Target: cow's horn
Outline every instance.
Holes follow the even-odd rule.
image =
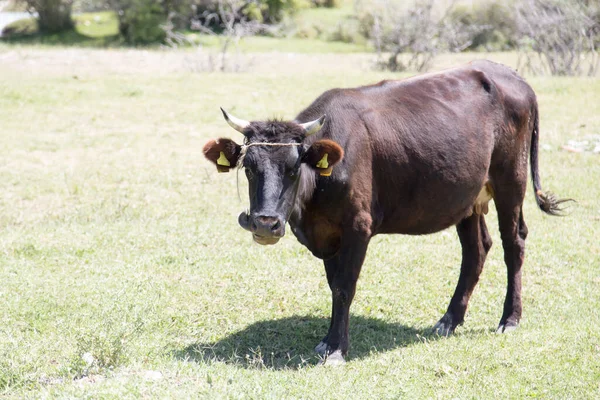
[[[324,115],[322,116],[316,120],[305,123],[298,124],[304,129],[305,133],[305,137],[313,134],[319,131],[322,127],[324,123],[326,116]]]
[[[243,134],[244,133],[244,129],[250,124],[250,122],[240,119],[234,116],[229,114],[221,107],[221,110],[225,119],[230,126],[236,130]]]

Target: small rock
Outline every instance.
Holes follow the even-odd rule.
[[[161,380],[163,377],[162,373],[159,371],[146,371],[144,374],[144,378],[148,380]]]
[[[583,150],[578,148],[573,147],[564,145],[562,148],[563,150],[575,153],[579,153],[583,152]]]
[[[87,352],[82,355],[82,359],[86,364],[88,367],[92,365],[94,363],[95,359],[91,353]]]
[[[75,380],[75,382],[81,385],[84,384],[89,384],[101,382],[105,379],[102,375],[88,375],[90,376],[85,376],[79,379]]]

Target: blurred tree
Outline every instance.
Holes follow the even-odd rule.
[[[56,33],[73,29],[74,25],[71,15],[72,10],[73,0],[21,0],[21,2],[25,4],[29,12],[38,14],[37,18],[38,28],[41,33]]]

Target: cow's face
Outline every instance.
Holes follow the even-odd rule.
[[[250,207],[249,212],[242,212],[237,220],[244,229],[252,232],[254,241],[262,245],[275,244],[285,233],[285,225],[293,209],[299,185],[302,165],[306,165],[315,171],[325,176],[329,175],[334,164],[340,161],[343,156],[343,151],[339,145],[329,140],[319,140],[310,145],[303,143],[305,138],[321,129],[325,117],[303,124],[278,121],[256,122],[249,123],[234,117],[223,111],[224,116],[231,126],[244,134],[244,144],[240,146],[231,140],[227,139],[211,140],[204,147],[204,155],[216,165],[219,171],[224,172],[237,166],[244,168],[249,184]]]

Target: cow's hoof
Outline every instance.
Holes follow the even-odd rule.
[[[501,323],[497,329],[496,332],[497,334],[508,333],[513,331],[517,329],[518,327],[518,323],[511,322],[507,322],[505,323]]]
[[[339,366],[345,364],[345,361],[343,356],[341,350],[337,350],[332,353],[328,355],[318,363],[318,365],[329,366]]]
[[[455,332],[454,331],[456,326],[453,323],[452,318],[449,314],[445,314],[434,326],[431,333],[441,336],[448,336]]]
[[[327,347],[327,343],[323,341],[321,341],[314,349],[315,352],[320,355],[323,356],[326,354]]]

